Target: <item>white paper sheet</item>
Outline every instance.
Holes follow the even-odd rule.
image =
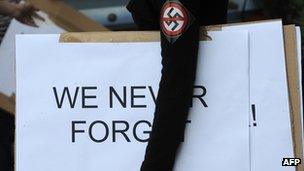
[[[13,92],[14,94],[15,92],[15,69],[14,65],[15,53],[15,35],[20,34],[33,34],[60,33],[64,32],[64,30],[54,24],[48,17],[45,13],[41,12],[39,12],[39,16],[40,14],[45,20],[44,22],[39,20],[34,19],[36,23],[39,27],[37,28],[28,26],[21,23],[16,20],[12,20],[12,21],[2,42],[0,46],[0,92],[8,96],[11,96]]]
[[[151,86],[156,93],[157,91],[161,68],[160,48],[159,43],[102,43],[62,44],[58,43],[58,35],[19,35],[17,39],[17,126],[17,139],[16,167],[17,171],[36,171],[71,170],[76,171],[109,170],[113,171],[138,170],[143,159],[146,144],[136,141],[132,133],[133,126],[137,121],[142,120],[152,121],[154,109],[153,97],[149,93],[147,86]],[[200,46],[201,51],[199,59],[197,80],[195,85],[204,86],[207,91],[203,99],[209,107],[204,107],[199,99],[194,99],[194,104],[190,116],[191,123],[187,125],[186,138],[177,161],[175,171],[199,171],[203,170],[216,171],[228,170],[239,171],[249,171],[249,86],[248,35],[246,31],[228,32],[210,32],[214,40],[207,42],[202,42]],[[90,95],[97,93],[97,99],[88,99],[90,103],[99,104],[98,109],[80,109],[81,101],[77,101],[75,108],[69,109],[65,103],[62,109],[58,109],[53,93],[52,87],[62,88],[67,86],[75,90],[76,86],[97,86],[99,89],[89,91]],[[104,143],[94,143],[89,139],[88,130],[89,124],[96,120],[103,120],[110,126],[113,120],[120,120],[127,121],[130,125],[130,130],[126,131],[131,141],[127,143],[122,135],[117,134],[117,142],[113,143],[111,132]],[[118,101],[114,101],[114,107],[109,109],[109,96],[108,92],[111,85],[121,94],[125,85],[127,90],[127,108],[120,107]],[[144,89],[137,89],[136,93],[146,97],[136,99],[135,104],[147,104],[146,108],[130,108],[130,86],[144,86]],[[84,120],[88,123],[77,125],[77,129],[85,129],[85,133],[76,134],[76,143],[71,142],[71,124],[72,120]],[[142,132],[149,130],[149,126],[144,124],[139,127],[136,132],[140,138],[146,138],[147,134]],[[99,138],[103,136],[104,127],[95,126],[93,134]],[[203,93],[204,89],[196,89],[195,93],[199,94]],[[110,133],[113,128],[109,126]],[[125,128],[120,124],[121,129]]]
[[[295,167],[282,167],[282,162],[283,158],[290,158],[294,157],[290,119],[287,80],[285,62],[284,46],[282,25],[282,21],[273,21],[273,22],[250,24],[246,24],[241,26],[234,26],[224,27],[223,30],[249,30],[250,52],[250,103],[256,105],[256,120],[257,126],[253,127],[254,121],[252,114],[251,116],[251,127],[250,131],[251,137],[251,171],[294,171]]]

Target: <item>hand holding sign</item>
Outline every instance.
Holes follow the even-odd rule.
[[[20,22],[27,25],[35,27],[37,27],[39,26],[35,23],[34,18],[44,21],[44,18],[37,14],[38,9],[37,9],[30,4],[26,2],[25,3],[21,3],[17,4],[14,5],[14,11],[12,11],[12,16]]]

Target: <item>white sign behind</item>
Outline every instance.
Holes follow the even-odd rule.
[[[229,31],[244,30],[248,30],[249,34],[250,64],[250,104],[255,105],[256,109],[256,114],[255,121],[252,114],[251,116],[250,125],[251,125],[250,132],[251,139],[250,143],[251,147],[251,171],[261,171],[264,169],[276,171],[294,171],[296,167],[282,167],[282,158],[290,158],[294,157],[290,115],[288,89],[284,47],[284,43],[282,22],[278,20],[276,21],[240,25],[228,27],[224,27],[223,30]],[[253,126],[255,122],[258,126]]]

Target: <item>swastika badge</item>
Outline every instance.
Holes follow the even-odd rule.
[[[161,29],[164,34],[167,38],[169,42],[174,43],[188,28],[192,22],[193,18],[192,14],[185,8],[183,4],[176,0],[168,0],[164,5],[162,9],[161,16]]]

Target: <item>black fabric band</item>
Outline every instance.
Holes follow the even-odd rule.
[[[141,170],[143,171],[158,170],[169,171],[173,169],[176,153],[177,150],[184,136],[185,125],[188,117],[188,113],[192,98],[194,82],[195,80],[197,60],[199,40],[199,20],[200,0],[184,0],[180,1],[195,18],[191,24],[180,36],[174,43],[169,41],[166,34],[162,31],[161,34],[162,60],[163,69],[162,70],[162,76],[159,89],[152,131],[146,151],[145,161],[143,163]]]
[[[161,83],[160,81],[152,130],[149,142],[146,151],[145,159],[141,167],[141,171],[169,171],[173,170],[177,151],[183,139],[190,106],[192,101],[193,89],[195,80],[199,46],[199,27],[203,24],[217,24],[225,22],[227,10],[227,0],[208,0],[204,1],[196,0],[181,0],[175,3],[181,3],[182,7],[178,7],[174,10],[168,9],[164,15],[163,6],[169,1],[161,0],[133,0],[127,7],[132,13],[134,19],[140,30],[157,30],[161,28],[162,66],[163,64]],[[185,13],[180,11],[184,6],[188,15],[192,17],[187,23],[186,27],[180,33],[178,28],[173,28],[175,20],[182,25],[181,20],[185,21]],[[167,29],[164,31],[164,24],[167,24]],[[211,8],[215,12],[210,11]],[[204,16],[206,14],[209,16]]]

